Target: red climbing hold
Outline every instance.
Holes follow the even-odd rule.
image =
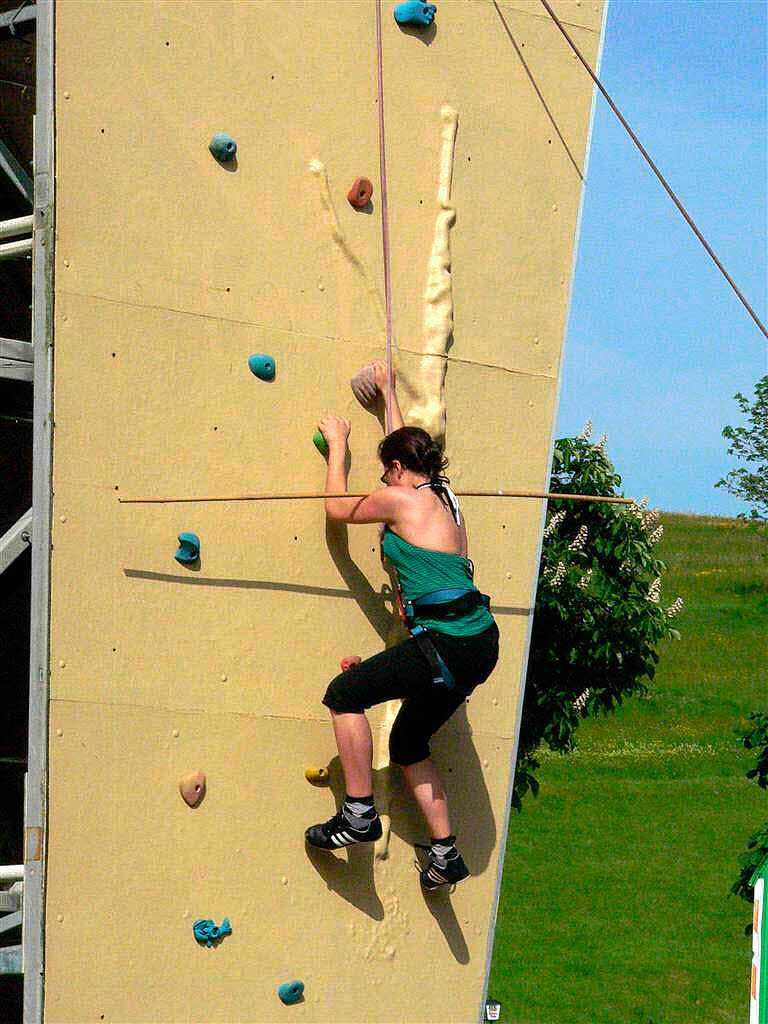
[[[371,199],[373,191],[373,186],[370,180],[364,177],[359,177],[355,181],[347,196],[348,200],[353,207],[360,208],[366,206]]]

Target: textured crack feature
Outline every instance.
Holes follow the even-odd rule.
[[[398,946],[402,937],[410,932],[408,916],[401,906],[400,901],[393,887],[388,886],[386,892],[382,893],[381,900],[384,912],[383,920],[372,922],[370,926],[369,939],[365,949],[364,956],[365,960],[393,960],[397,954]]]
[[[457,213],[451,203],[451,189],[458,118],[458,111],[445,104],[440,111],[442,140],[437,197],[438,210],[427,271],[427,278],[424,301],[422,358],[416,371],[408,380],[408,388],[414,396],[414,403],[409,410],[406,418],[409,423],[423,427],[436,439],[442,442],[445,436],[446,425],[445,392],[446,357],[453,333],[454,317],[451,270],[450,231]]]
[[[330,193],[328,182],[326,167],[319,159],[312,159],[309,164],[309,170],[318,182],[320,200],[332,238],[339,252],[347,262],[362,278],[372,302],[376,315],[377,321],[383,333],[385,318],[383,305],[373,279],[363,261],[354,254],[340,226]]]

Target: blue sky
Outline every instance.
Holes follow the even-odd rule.
[[[566,343],[557,436],[578,434],[588,419],[594,421],[594,439],[608,433],[608,455],[623,478],[623,492],[667,511],[734,516],[749,507],[713,484],[739,463],[728,456],[722,426],[743,422],[733,394],[752,395],[755,381],[768,372],[768,343],[694,235],[602,97],[598,93]],[[610,0],[600,75],[602,83],[761,320],[767,322],[768,243],[766,110],[768,29],[765,0]]]

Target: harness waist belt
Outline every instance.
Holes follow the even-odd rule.
[[[413,621],[415,614],[424,609],[426,618],[437,619],[452,618],[465,613],[481,605],[490,608],[490,598],[476,590],[456,589],[445,589],[429,593],[411,601],[406,602],[405,610],[407,623]]]

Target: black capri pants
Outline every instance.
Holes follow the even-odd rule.
[[[389,744],[391,762],[406,766],[430,757],[429,739],[448,719],[474,689],[489,677],[498,660],[499,632],[495,623],[482,633],[472,636],[454,636],[429,629],[428,635],[456,681],[457,688],[434,682],[431,665],[413,637],[374,656],[334,678],[328,687],[322,703],[331,710],[338,713],[359,713],[377,704],[399,698],[404,701],[392,727]]]

